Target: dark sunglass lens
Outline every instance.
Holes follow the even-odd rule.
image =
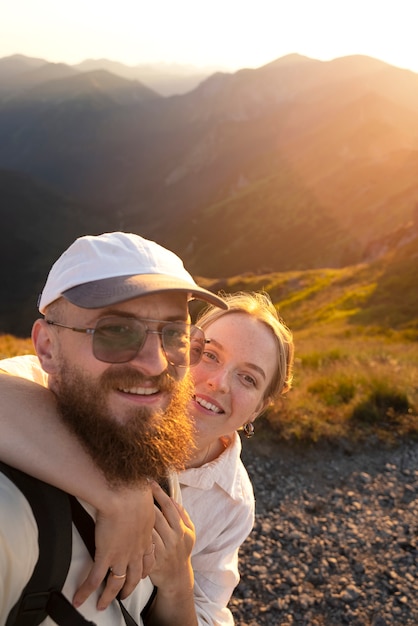
[[[189,348],[190,344],[189,333],[189,328],[186,323],[173,323],[165,325],[162,329],[162,341],[164,350],[167,358],[170,363],[176,366],[187,366],[189,363]]]
[[[190,365],[196,365],[201,359],[203,354],[205,343],[205,337],[203,331],[199,328],[194,326],[191,328],[190,345]]]
[[[174,365],[180,367],[186,367],[197,363],[200,359],[203,351],[204,337],[203,333],[199,328],[183,323],[174,323],[165,325],[162,331],[163,347],[169,362]]]
[[[133,320],[117,318],[106,318],[98,322],[93,337],[93,352],[96,358],[104,362],[113,363],[123,363],[132,360],[137,354],[143,345],[146,337],[146,329],[144,325],[137,320]]]

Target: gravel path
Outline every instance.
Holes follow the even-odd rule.
[[[256,523],[252,534],[242,547],[240,561],[241,581],[230,603],[237,626],[344,626],[418,626],[418,443],[408,443],[390,450],[375,445],[357,452],[347,449],[322,450],[295,452],[283,446],[253,444],[254,440],[244,442],[243,458],[253,482],[257,503]]]

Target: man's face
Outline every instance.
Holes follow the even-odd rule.
[[[50,372],[50,387],[59,395],[62,382],[61,367],[74,368],[92,381],[105,380],[109,382],[105,389],[107,407],[117,421],[123,423],[129,420],[130,415],[138,409],[146,407],[152,411],[164,409],[170,401],[171,390],[165,387],[164,380],[168,374],[175,382],[185,376],[186,368],[177,368],[168,363],[162,348],[160,334],[148,334],[144,346],[133,360],[126,363],[118,364],[105,363],[94,357],[92,347],[92,335],[74,332],[50,325],[49,329],[52,339],[59,348],[58,359],[53,364],[54,370]],[[116,316],[171,321],[185,321],[189,320],[186,295],[181,294],[165,293],[142,297],[100,309],[84,309],[63,301],[61,319],[55,321],[75,327],[94,328],[100,319]],[[159,324],[148,324],[152,328],[157,329]],[[47,314],[45,318],[50,319],[51,315]]]
[[[181,469],[190,451],[192,433],[186,407],[190,398],[191,390],[186,368],[178,368],[168,363],[158,334],[147,334],[144,346],[132,361],[119,364],[105,363],[96,359],[92,349],[92,335],[76,332],[41,322],[43,330],[49,336],[51,359],[41,359],[43,367],[49,374],[49,386],[56,393],[63,418],[83,442],[92,456],[112,482],[131,482],[144,475],[160,479],[170,468]],[[59,319],[48,312],[45,318],[73,327],[94,328],[99,320],[111,316],[170,321],[188,320],[187,300],[185,295],[167,293],[142,297],[102,309],[86,310],[62,301],[59,311]],[[151,329],[159,329],[159,323],[149,323]]]

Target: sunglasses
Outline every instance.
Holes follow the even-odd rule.
[[[86,334],[92,335],[92,343],[93,355],[100,361],[108,363],[125,363],[134,359],[144,346],[148,334],[157,334],[161,336],[161,344],[167,360],[171,364],[178,367],[185,367],[197,364],[201,360],[205,342],[205,337],[201,328],[182,321],[169,322],[160,320],[116,317],[101,318],[94,328],[82,328],[72,327],[49,320],[45,320],[47,324]],[[146,323],[159,324],[160,330],[150,329]]]

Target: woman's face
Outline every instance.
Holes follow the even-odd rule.
[[[195,395],[192,402],[191,411],[196,425],[198,440],[207,442],[229,434],[247,422],[253,420],[265,406],[264,399],[265,392],[277,368],[277,344],[272,330],[258,320],[245,313],[236,312],[225,315],[205,327],[206,344],[201,362],[190,370],[195,384]]]

